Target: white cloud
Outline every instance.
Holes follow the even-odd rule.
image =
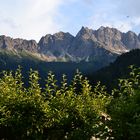
[[[123,31],[133,30],[134,29],[138,30],[140,25],[140,7],[139,9],[140,1],[138,0],[124,0],[26,0],[22,1],[18,0],[7,0],[3,1],[1,0],[0,9],[0,34],[8,35],[13,37],[17,37],[29,39],[34,39],[38,40],[44,35],[48,33],[54,33],[61,30],[73,32],[76,32],[83,23],[85,27],[86,26],[92,27],[93,29],[98,28],[103,25],[104,26],[108,26],[115,27]],[[60,9],[64,7],[64,10]],[[89,20],[89,26],[88,24],[88,18]]]
[[[95,8],[94,12],[93,10],[93,16],[89,18],[89,26],[95,29],[99,28],[101,26],[107,26],[116,28],[124,32],[131,30],[138,32],[139,31],[140,21],[140,7],[139,9],[140,1],[138,0],[118,0],[105,0],[106,2],[104,7],[103,8],[101,3],[101,5],[94,5],[95,7],[98,6],[98,8]],[[102,2],[103,2],[103,0],[99,0]]]
[[[1,20],[0,21],[0,27],[1,33],[15,37],[19,37],[29,39],[34,39],[39,40],[41,36],[46,34],[49,33],[53,33],[59,30],[61,27],[57,21],[56,23],[56,19],[59,18],[60,15],[59,10],[60,6],[64,4],[64,0],[24,0],[24,3],[17,5],[22,7],[20,8],[17,9],[19,10],[13,9],[16,8],[11,6],[11,10],[15,10],[15,12],[11,13],[13,12],[10,13],[10,10],[5,12],[3,7],[3,12],[4,10],[3,15],[0,15]]]
[[[59,11],[58,7],[62,5],[64,1],[62,0],[28,0],[29,2],[27,9],[28,13],[26,12],[27,15],[24,15],[24,17],[22,21],[24,23],[19,23],[21,24],[22,34],[25,35],[25,38],[32,38],[30,37],[37,39],[37,40],[40,39],[41,36],[46,34],[47,33],[53,33],[57,31],[60,27],[59,23],[56,23],[54,18],[59,16]]]
[[[130,22],[130,21],[126,19],[127,20],[121,20],[116,17],[114,18],[113,16],[113,18],[108,16],[108,15],[104,13],[105,14],[97,14],[90,18],[89,24],[90,22],[89,26],[95,29],[97,29],[101,26],[107,26],[111,27],[116,28],[124,32],[127,32],[128,30],[132,30],[132,29],[134,22]]]

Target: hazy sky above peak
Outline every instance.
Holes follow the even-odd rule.
[[[101,26],[106,26],[118,28],[122,31],[126,32],[129,30],[135,31],[136,33],[140,33],[140,0],[0,0],[0,35],[5,35],[10,36],[15,38],[18,37],[28,39],[34,39],[38,41],[43,35],[50,33],[52,34],[59,31],[69,32],[74,35],[79,31],[82,26],[86,26],[93,29],[97,29]]]

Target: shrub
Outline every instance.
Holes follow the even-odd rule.
[[[26,89],[22,80],[21,70],[19,68],[16,73],[8,72],[3,72],[3,75],[0,79],[0,138],[7,139],[28,139],[39,140],[46,139],[51,140],[56,139],[60,140],[61,139],[82,139],[84,140],[89,139],[93,136],[99,136],[101,131],[104,129],[103,125],[100,115],[106,110],[105,107],[109,102],[109,98],[105,95],[99,93],[105,92],[103,87],[98,84],[93,91],[87,79],[82,77],[81,74],[77,73],[74,78],[71,85],[68,86],[66,76],[62,76],[62,82],[59,88],[56,83],[55,76],[51,73],[48,74],[48,78],[46,81],[46,86],[43,91],[38,83],[39,79],[38,72],[30,70],[29,82],[30,86]]]

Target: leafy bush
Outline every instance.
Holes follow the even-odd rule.
[[[130,78],[126,79],[120,79],[119,88],[112,91],[112,95],[110,95],[106,92],[106,88],[99,83],[93,88],[89,83],[89,81],[85,78],[78,72],[76,74],[72,81],[68,86],[67,79],[65,75],[62,76],[61,86],[57,86],[57,81],[54,74],[50,72],[46,81],[46,85],[44,89],[41,88],[39,84],[39,75],[37,71],[30,71],[29,82],[29,87],[24,86],[23,79],[20,68],[15,72],[8,72],[4,71],[0,79],[0,139],[9,140],[13,139],[16,140],[58,140],[88,140],[92,137],[103,139],[132,140],[139,140],[140,138],[140,69],[132,67],[132,71],[130,74]]]
[[[118,140],[139,140],[140,138],[140,69],[138,68],[136,69],[135,67],[131,66],[132,71],[130,74],[130,78],[126,79],[120,79],[120,85],[119,83],[120,88],[118,89],[114,89],[113,93],[114,93],[116,98],[113,99],[110,104],[108,110],[109,115],[110,113],[111,121],[107,124],[109,124],[109,126],[112,130],[112,137],[113,137]],[[116,96],[117,94],[117,98]]]
[[[56,139],[60,140],[61,139],[82,139],[84,140],[89,139],[93,136],[96,136],[100,134],[99,132],[103,129],[103,125],[101,122],[101,113],[105,111],[105,106],[109,104],[109,99],[106,95],[100,94],[104,91],[104,87],[102,87],[98,84],[92,92],[92,88],[89,84],[89,81],[81,76],[81,74],[77,73],[74,78],[71,85],[67,85],[67,80],[65,74],[62,78],[61,88],[57,86],[55,76],[51,73],[48,74],[48,78],[46,81],[46,87],[43,91],[38,83],[39,79],[38,72],[31,70],[29,80],[30,86],[26,89],[22,80],[21,70],[19,68],[16,73],[8,72],[3,72],[3,76],[0,79],[0,138],[7,139],[38,139],[46,139],[51,140]]]

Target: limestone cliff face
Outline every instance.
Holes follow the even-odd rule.
[[[68,50],[71,45],[71,41],[72,42],[74,38],[71,34],[62,32],[58,32],[58,33],[53,34],[55,35],[51,35],[49,34],[44,37],[42,37],[38,44],[39,48],[39,53],[42,53],[46,55],[52,55],[56,57],[62,56],[66,54],[67,54]]]
[[[125,44],[126,48],[130,50],[133,49],[140,48],[140,36],[137,36],[134,32],[130,31],[125,34],[123,36],[122,42]]]
[[[71,44],[70,47],[68,51],[68,53],[74,57],[77,57],[81,59],[85,59],[91,55],[92,55],[95,50],[96,52],[97,46],[97,45],[95,41],[94,40],[96,39],[93,33],[93,30],[91,30],[87,28],[82,27],[82,28],[78,33]]]
[[[9,37],[7,37],[3,35],[4,36],[0,36],[0,48],[3,49],[8,49],[6,50],[10,49],[8,50],[13,49],[14,43],[13,39]]]
[[[130,31],[126,33],[123,33],[118,30],[114,28],[105,27],[101,27],[97,30],[94,30],[82,27],[81,29],[76,36],[69,50],[69,53],[74,56],[78,57],[82,59],[91,58],[96,58],[105,56],[104,60],[105,58],[106,60],[106,55],[109,56],[116,55],[114,54],[119,55],[126,52],[130,51],[132,49],[140,48],[140,35],[138,36],[134,33]]]
[[[105,27],[101,27],[97,30],[93,30],[86,27],[82,27],[75,37],[68,33],[60,32],[56,33],[52,35],[48,34],[40,39],[39,43],[38,43],[34,40],[14,39],[4,36],[0,36],[0,49],[2,50],[20,52],[25,51],[23,52],[28,52],[32,54],[36,54],[39,58],[45,61],[76,61],[103,61],[110,62],[114,61],[117,56],[121,54],[129,51],[133,49],[140,48],[140,34],[136,35],[135,33],[130,31],[126,33],[122,33],[122,32],[114,28]]]
[[[72,43],[71,47],[69,49],[69,54],[74,57],[78,59],[78,60],[93,61],[114,61],[114,60],[117,55],[108,48],[107,47],[104,42],[105,42],[105,34],[99,31],[94,31],[94,30],[82,27],[81,29],[76,36],[73,42]]]
[[[0,36],[0,48],[2,49],[9,50],[24,51],[22,50],[27,51],[34,53],[37,52],[38,48],[38,46],[35,40],[31,40],[27,41],[29,40],[19,39],[13,39],[9,37],[4,36]]]
[[[124,45],[122,41],[123,33],[122,33],[116,29],[112,28],[104,27],[99,28],[96,32],[95,30],[95,35],[97,39],[97,40],[103,47],[104,48],[109,51],[113,53],[120,54],[126,52],[127,50],[126,46]]]
[[[30,41],[26,40],[18,39],[14,39],[14,49],[21,51],[19,50],[25,50],[33,53],[37,53],[38,51],[38,46],[36,41],[34,40],[28,40]]]

